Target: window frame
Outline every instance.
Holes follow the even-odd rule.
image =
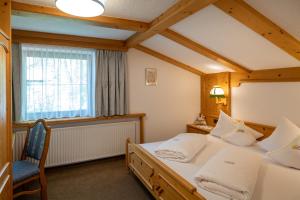
[[[75,118],[79,118],[94,117],[95,115],[95,78],[95,67],[96,51],[93,49],[87,49],[70,47],[66,47],[50,45],[21,44],[21,52],[23,52],[23,47],[28,48],[26,51],[30,53],[31,57],[37,58],[56,59],[74,59],[78,60],[78,59],[87,61],[87,85],[88,89],[87,92],[88,96],[87,101],[87,108],[84,110],[70,110],[58,111],[32,112],[28,112],[28,98],[27,94],[28,82],[34,82],[38,81],[43,82],[43,79],[39,80],[27,80],[27,68],[28,66],[26,61],[29,56],[21,55],[22,64],[21,69],[21,97],[21,121],[29,121],[36,120],[39,118],[50,119],[48,120]],[[44,47],[45,52],[49,49],[54,52],[46,52],[47,56],[42,56],[35,48],[43,49]],[[68,53],[64,52],[66,49],[71,51],[74,50],[74,52]],[[51,117],[47,118],[44,116],[61,116],[59,117]],[[71,113],[71,116],[66,116],[66,113]],[[79,51],[81,50],[83,52],[76,52],[76,50]],[[32,50],[28,50],[31,46]],[[77,116],[76,113],[80,113]],[[26,98],[24,103],[24,98]],[[86,113],[82,115],[81,113]]]

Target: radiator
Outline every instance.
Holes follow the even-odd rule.
[[[101,124],[59,128],[52,128],[51,133],[51,137],[48,154],[46,162],[46,167],[50,167],[63,165],[98,159],[125,154],[125,143],[127,138],[129,138],[133,141],[138,142],[139,138],[139,122],[135,121],[131,121],[129,122],[121,122],[106,124]],[[14,160],[20,159],[26,136],[26,131],[18,131],[15,133],[14,152]]]

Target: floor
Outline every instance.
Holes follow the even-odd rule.
[[[63,167],[49,169],[46,171],[48,184],[48,199],[51,200],[154,200],[150,193],[144,187],[135,176],[128,172],[125,166],[125,161],[123,157],[115,157],[81,164]],[[18,200],[35,200],[40,199],[38,195],[34,196],[18,198]]]

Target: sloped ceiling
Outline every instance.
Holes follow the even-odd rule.
[[[247,27],[214,6],[210,5],[197,13],[187,18],[172,26],[171,29],[189,38],[226,57],[231,59],[240,64],[252,70],[272,68],[293,67],[300,66],[300,62],[264,38]]]
[[[140,21],[149,22],[151,21],[177,2],[177,0],[106,0],[105,10],[104,15],[106,16],[110,16]],[[41,5],[51,7],[55,7],[55,0],[16,0],[14,1],[30,4]]]
[[[178,60],[188,65],[204,72],[205,73],[215,73],[219,72],[230,71],[228,68],[218,63],[191,50],[190,49],[183,46],[160,35],[157,35],[143,42],[142,45],[159,52],[172,58],[176,60]]]
[[[287,31],[299,40],[300,40],[300,2],[299,0],[246,0],[246,2],[258,11],[275,23]]]
[[[288,67],[300,67],[300,61],[293,57],[233,18],[214,6],[211,5],[170,27],[170,29],[184,36],[249,69],[253,70]],[[135,32],[101,27],[91,24],[83,23],[79,21],[55,17],[51,17],[42,15],[26,14],[18,12],[14,12],[13,21],[13,27],[17,29],[76,35],[103,38],[126,40],[129,37]],[[160,35],[155,35],[141,44],[147,47],[202,71],[206,73],[213,73],[232,70],[177,43],[166,38]],[[297,39],[300,40],[300,0],[244,0],[250,5],[275,23],[283,28]],[[150,22],[178,1],[179,0],[107,0],[106,10],[104,15],[141,21],[146,22]],[[16,0],[20,2],[54,7],[54,0]]]

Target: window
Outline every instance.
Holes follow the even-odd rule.
[[[21,101],[22,103],[21,120],[34,120],[40,118],[45,118],[49,119],[53,118],[76,117],[94,116],[94,89],[95,51],[93,50],[84,49],[34,45],[22,44],[22,75]]]

